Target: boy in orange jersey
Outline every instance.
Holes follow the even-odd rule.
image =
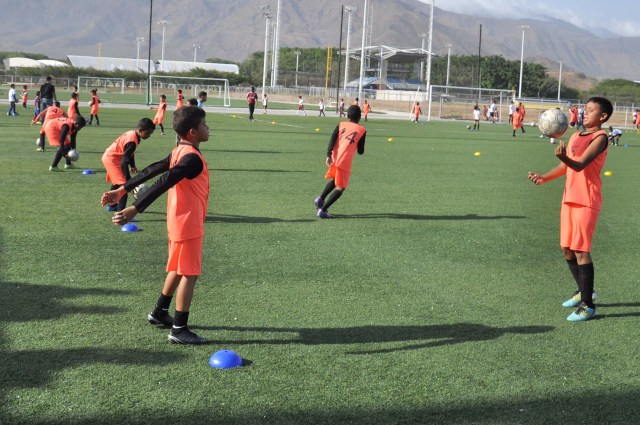
[[[569,110],[570,114],[569,121],[569,125],[573,128],[577,125],[578,119],[578,108],[574,105],[572,105]]]
[[[176,146],[168,157],[147,167],[136,176],[117,189],[103,194],[101,201],[102,205],[112,204],[138,185],[158,175],[163,174],[132,206],[114,214],[112,221],[117,225],[122,225],[132,220],[138,213],[142,212],[164,192],[168,191],[167,210],[167,224],[169,243],[169,257],[166,269],[168,273],[161,293],[154,309],[148,314],[147,319],[151,325],[172,326],[168,338],[171,343],[186,344],[205,344],[207,340],[190,331],[188,327],[189,312],[197,279],[201,272],[202,247],[209,192],[209,177],[207,164],[199,149],[199,144],[209,139],[209,129],[206,123],[206,114],[203,109],[193,106],[185,106],[173,113],[173,128],[181,137],[180,145]],[[176,295],[176,310],[173,318],[167,313],[174,294]]]
[[[67,114],[62,110],[60,106],[60,102],[55,101],[53,106],[49,107],[34,117],[31,123],[33,125],[38,122],[42,119],[44,120],[41,128],[40,129],[40,137],[37,149],[40,152],[44,152],[45,144],[45,129],[46,123],[50,120],[63,117],[68,118]],[[75,143],[75,137],[74,140]]]
[[[369,114],[371,110],[370,105],[367,100],[364,100],[363,108],[362,109],[362,114],[363,112],[365,122],[368,121],[368,114]]]
[[[513,133],[513,137],[516,137],[516,133],[517,129],[522,128],[523,126],[522,122],[523,116],[520,112],[520,108],[518,107],[517,107],[515,112],[513,115],[512,119]]]
[[[176,109],[179,109],[183,107],[184,105],[184,97],[181,89],[178,89],[177,91],[176,104]]]
[[[419,101],[415,103],[413,111],[414,116],[413,119],[416,122],[414,123],[418,123],[419,117],[422,113],[422,112]]]
[[[28,89],[27,85],[23,85],[22,94],[22,104],[24,109],[27,109],[28,95]]]
[[[126,132],[120,136],[107,148],[102,157],[102,162],[106,170],[106,180],[112,183],[110,190],[115,190],[122,186],[127,181],[131,179],[130,171],[136,174],[137,170],[135,163],[135,152],[141,141],[149,138],[155,130],[155,124],[148,118],[143,118],[138,122],[136,130]],[[117,205],[107,205],[107,211],[121,211],[126,207],[127,199],[126,193],[118,202]]]
[[[611,117],[613,107],[610,101],[601,97],[592,97],[587,101],[584,120],[586,131],[573,133],[566,148],[563,141],[555,150],[555,154],[562,162],[544,175],[528,172],[529,179],[539,185],[565,175],[566,180],[560,215],[560,244],[564,255],[577,286],[577,290],[574,295],[563,303],[562,307],[578,307],[567,319],[571,321],[584,321],[593,318],[596,313],[594,285],[594,269],[591,254],[592,240],[602,203],[602,183],[600,175],[606,159],[608,144],[607,133],[600,127]]]
[[[166,95],[162,94],[160,97],[160,102],[157,108],[155,107],[150,107],[150,109],[157,109],[157,112],[154,118],[153,123],[160,126],[161,131],[161,135],[165,135],[163,124],[163,122],[167,108]]]
[[[525,121],[526,112],[524,104],[521,102],[520,101],[517,109],[518,109],[520,116],[520,121],[521,125],[520,128],[522,132],[522,133],[526,133],[525,129],[523,124]]]
[[[66,162],[64,169],[75,168],[67,156],[68,151],[75,145],[77,133],[86,125],[86,120],[81,116],[77,116],[74,120],[67,118],[57,118],[49,120],[44,127],[49,145],[58,147],[52,163],[48,170],[53,172],[60,171],[57,166],[61,159],[64,157]]]
[[[331,179],[325,187],[321,195],[315,199],[314,203],[317,209],[317,217],[322,218],[330,218],[328,208],[339,199],[347,188],[351,172],[352,163],[356,150],[360,156],[364,153],[366,133],[366,129],[358,124],[361,118],[361,109],[355,105],[351,105],[347,112],[348,121],[339,123],[332,135],[328,146],[326,164],[329,168],[325,176],[326,179]]]
[[[93,89],[92,91],[91,89],[91,100],[89,104],[91,108],[90,113],[90,119],[88,123],[88,125],[92,125],[92,122],[95,115],[96,121],[96,125],[100,126],[98,114],[99,110],[99,104],[102,103],[97,94],[97,90]]]
[[[70,119],[74,119],[76,115],[77,116],[81,115],[79,110],[78,93],[76,92],[72,92],[71,94],[71,98],[68,104],[67,115]]]

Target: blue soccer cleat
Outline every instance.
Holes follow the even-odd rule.
[[[314,203],[317,209],[322,209],[322,208],[324,205],[324,201],[320,196],[316,198],[315,197]]]
[[[331,216],[328,212],[321,209],[318,209],[317,213],[317,217],[325,219],[331,218]]]
[[[564,302],[562,304],[563,307],[576,307],[580,305],[582,301],[580,292],[576,291],[574,295],[570,298]],[[592,294],[592,300],[596,300],[597,296],[595,290]]]
[[[571,314],[567,318],[568,321],[575,322],[586,321],[592,319],[596,314],[596,308],[591,308],[583,304],[582,304]]]

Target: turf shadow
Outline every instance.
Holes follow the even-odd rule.
[[[233,172],[255,172],[278,173],[310,173],[310,171],[294,170],[288,170],[266,169],[242,169],[220,168],[209,168],[209,171]]]
[[[208,215],[205,220],[205,223],[219,223],[242,224],[259,224],[282,223],[304,223],[317,221],[310,219],[285,219],[269,217],[254,217],[234,215]]]
[[[523,219],[527,218],[526,216],[510,215],[485,216],[476,214],[456,215],[428,215],[410,214],[388,213],[370,213],[368,214],[356,214],[334,215],[336,218],[359,219],[379,219],[384,218],[410,220],[460,220],[490,220],[513,219]]]
[[[221,149],[217,149],[203,149],[203,151],[219,152],[228,153],[239,153],[262,154],[285,154],[300,153],[302,152],[290,151],[274,151],[252,150],[243,150]]]

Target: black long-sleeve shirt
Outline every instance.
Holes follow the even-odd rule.
[[[196,178],[203,170],[204,164],[198,155],[194,154],[187,154],[172,168],[170,168],[171,155],[150,165],[143,170],[124,184],[124,188],[128,192],[140,184],[158,175],[163,174],[155,183],[136,200],[133,204],[139,212],[142,212],[159,197],[184,178],[191,179]]]
[[[339,124],[335,129],[331,137],[327,150],[327,157],[331,157],[334,148],[337,141],[339,137]],[[364,154],[365,147],[366,131],[358,142],[357,152],[360,155]]]

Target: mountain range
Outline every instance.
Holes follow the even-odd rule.
[[[256,51],[264,51],[265,20],[261,6],[268,3],[275,18],[276,0],[85,0],[81,1],[57,0],[0,0],[0,9],[6,12],[0,31],[0,51],[22,51],[45,54],[51,58],[64,59],[68,55],[86,55],[136,58],[140,43],[140,58],[147,58],[151,4],[153,4],[151,57],[160,60],[162,52],[162,26],[157,22],[165,19],[165,60],[186,60],[216,58],[240,62]],[[640,43],[640,37],[616,37],[595,34],[558,19],[545,21],[499,19],[447,12],[435,7],[432,52],[446,56],[446,43],[452,43],[452,55],[478,55],[480,28],[482,24],[481,55],[501,55],[508,59],[519,60],[522,46],[522,25],[529,25],[524,31],[524,60],[543,63],[551,70],[562,60],[566,69],[599,79],[610,78],[640,79],[640,55],[632,54]],[[338,47],[342,1],[326,0],[281,0],[280,47]],[[430,6],[417,0],[371,0],[371,44],[415,49],[421,45],[420,33],[428,33]],[[351,47],[360,47],[362,38],[363,0],[352,0],[356,9],[352,14]],[[347,17],[345,12],[343,46],[346,42]],[[137,44],[136,37],[144,37],[145,41]]]

